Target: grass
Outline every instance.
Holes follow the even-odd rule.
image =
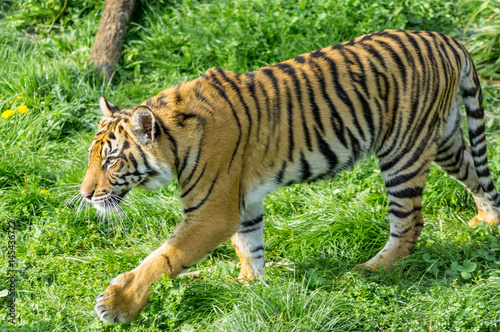
[[[81,181],[86,168],[86,149],[92,140],[98,116],[97,97],[104,93],[115,105],[131,107],[171,85],[196,77],[214,65],[241,73],[383,28],[436,30],[456,37],[469,47],[481,73],[487,113],[500,114],[498,45],[500,6],[498,0],[344,1],[210,1],[170,0],[140,1],[126,38],[124,52],[112,85],[98,80],[87,63],[103,5],[99,0],[74,0],[62,11],[65,1],[9,0],[0,2],[0,113],[14,109],[14,116],[0,120],[0,229],[2,246],[8,246],[8,222],[15,221],[17,272],[15,326],[7,324],[9,296],[0,297],[0,322],[2,330],[29,331],[158,331],[162,330],[185,331],[494,331],[500,330],[500,250],[498,229],[471,229],[466,224],[475,214],[474,202],[465,190],[436,167],[430,171],[423,204],[425,227],[413,254],[397,262],[393,270],[364,276],[351,269],[372,257],[384,244],[388,235],[387,203],[376,160],[373,156],[332,180],[284,188],[270,195],[265,203],[266,260],[271,264],[262,283],[237,284],[237,258],[230,244],[225,243],[195,268],[202,276],[162,280],[154,285],[149,305],[131,325],[111,326],[100,323],[93,310],[95,296],[104,290],[111,278],[136,266],[150,252],[167,239],[182,215],[175,182],[155,193],[135,189],[128,197],[126,234],[96,220],[95,211],[88,210],[77,217],[74,207],[64,208],[73,188],[61,188]],[[500,125],[496,118],[487,119],[489,163],[495,179],[500,177]],[[0,290],[8,288],[8,254],[1,251]],[[30,111],[22,115],[15,107],[26,105]]]

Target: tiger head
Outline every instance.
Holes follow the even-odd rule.
[[[141,186],[150,189],[158,189],[172,177],[172,149],[158,148],[166,143],[163,132],[153,112],[146,106],[141,106],[128,110],[121,110],[101,96],[99,100],[100,107],[105,117],[99,123],[97,134],[88,151],[88,167],[79,192],[86,202],[91,204],[99,211],[104,213],[118,205],[126,194],[135,186]]]

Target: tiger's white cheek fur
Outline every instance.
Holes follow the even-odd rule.
[[[156,173],[147,177],[139,186],[151,190],[157,190],[159,189],[171,180],[174,176],[172,169],[168,164],[164,162],[159,162],[153,155],[153,158],[150,158],[150,166]]]
[[[149,177],[142,183],[138,186],[151,190],[158,190],[173,178],[173,174],[171,170],[169,168],[168,170],[160,172],[160,173]]]

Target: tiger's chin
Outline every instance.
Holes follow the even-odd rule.
[[[105,201],[102,201],[104,202],[92,202],[92,207],[99,212],[106,213],[109,209],[107,203],[109,202]]]

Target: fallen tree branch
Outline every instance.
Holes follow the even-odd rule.
[[[120,58],[123,49],[122,45],[124,38],[126,29],[134,9],[136,0],[106,0],[104,9],[99,26],[95,41],[90,58],[90,62],[94,64],[99,76],[103,75],[109,80],[112,76],[116,66]]]

